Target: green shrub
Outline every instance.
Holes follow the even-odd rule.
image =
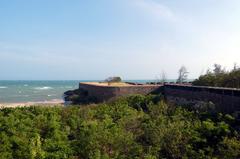
[[[208,70],[205,75],[201,75],[199,78],[194,81],[193,80],[193,85],[202,86],[207,86],[222,87],[239,88],[240,88],[240,68],[235,68],[229,71],[225,71],[224,69],[221,69],[221,66],[215,64],[214,67],[213,71]]]
[[[117,158],[142,159],[171,158],[175,159],[182,158],[240,158],[240,146],[239,133],[234,129],[239,126],[236,120],[231,116],[227,114],[208,114],[208,111],[199,112],[179,107],[170,106],[163,102],[159,96],[148,96],[134,95],[129,97],[121,98],[113,102],[103,104],[84,106],[52,107],[43,107],[5,108],[0,110],[0,158],[39,158],[68,158],[72,159],[81,158]]]

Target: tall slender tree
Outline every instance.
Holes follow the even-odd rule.
[[[181,69],[180,67],[178,74],[179,72],[178,80],[177,78],[177,83],[182,83],[187,81],[188,75],[189,72],[187,70],[185,66],[181,66]]]

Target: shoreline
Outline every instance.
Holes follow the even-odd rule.
[[[65,104],[64,100],[60,99],[53,99],[55,100],[45,101],[29,102],[21,102],[5,103],[0,103],[0,108],[12,108],[23,107],[38,106],[47,106],[52,105],[54,106],[59,105],[64,106],[64,102]]]

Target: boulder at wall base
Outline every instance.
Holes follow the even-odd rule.
[[[65,92],[64,95],[69,96],[76,94],[86,96],[88,95],[88,92],[86,90],[82,89],[77,89],[75,90],[70,90]]]
[[[76,104],[83,104],[96,103],[96,99],[92,97],[88,96],[88,92],[86,90],[82,89],[77,89],[75,90],[70,90],[65,92],[64,95],[64,99],[67,103]]]

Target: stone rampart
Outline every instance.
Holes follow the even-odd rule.
[[[96,99],[96,101],[101,102],[111,100],[115,98],[120,96],[124,96],[134,94],[140,94],[145,95],[157,92],[160,92],[161,86],[162,85],[139,85],[121,86],[105,86],[93,85],[84,83],[80,83],[79,86],[80,89],[87,90],[89,98],[90,97],[92,97]]]
[[[221,112],[231,112],[240,111],[240,89],[221,88],[215,87],[192,86],[175,85],[165,85],[164,88],[164,94],[167,100],[173,102],[177,104],[181,104],[185,102],[193,103],[202,102],[212,102],[215,106],[216,109]]]
[[[120,96],[124,96],[134,94],[140,94],[144,95],[151,94],[157,94],[162,93],[167,101],[180,105],[188,104],[191,105],[197,104],[203,102],[207,103],[212,102],[217,110],[221,112],[231,112],[240,111],[240,89],[221,88],[211,87],[196,86],[182,85],[173,84],[157,85],[140,85],[118,86],[101,86],[92,84],[80,83],[79,88],[87,91],[87,96],[90,97],[95,98],[97,102],[101,102],[111,100],[115,98]]]

